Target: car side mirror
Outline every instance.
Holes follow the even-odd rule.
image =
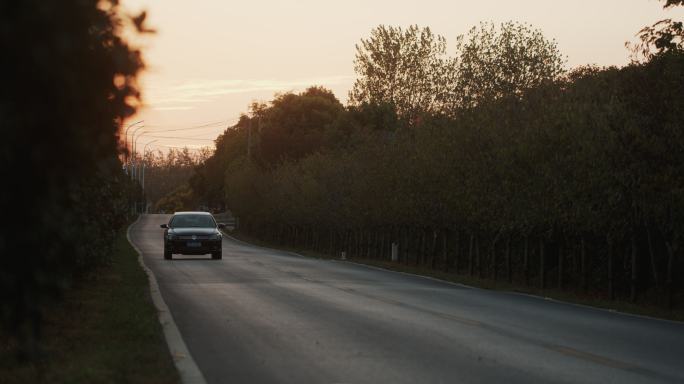
[[[218,226],[218,228],[225,228],[225,224],[223,223],[219,223]]]
[[[163,228],[168,228],[168,225],[166,224],[161,224],[160,227]]]

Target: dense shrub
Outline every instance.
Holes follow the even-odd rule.
[[[127,104],[126,98],[137,98],[136,76],[143,66],[139,54],[118,37],[122,23],[115,1],[89,0],[28,0],[17,2],[3,2],[0,6],[0,44],[3,48],[2,72],[5,76],[0,92],[0,128],[3,138],[0,142],[1,170],[3,182],[0,186],[0,199],[3,203],[3,229],[0,233],[0,322],[13,330],[28,318],[36,330],[40,321],[40,306],[47,299],[57,297],[68,285],[71,279],[79,277],[96,265],[103,263],[115,245],[115,239],[126,222],[126,197],[124,192],[128,185],[119,160],[118,131],[122,119],[132,114],[135,109]],[[140,27],[144,17],[135,20]]]

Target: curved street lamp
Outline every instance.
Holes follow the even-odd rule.
[[[147,154],[146,149],[147,145],[148,145],[157,141],[159,140],[154,140],[154,141],[147,143],[144,148],[143,152],[143,156],[142,175],[142,180],[143,196],[145,196],[145,200],[148,200],[146,199],[145,188],[145,174],[146,154]]]
[[[142,125],[144,126],[137,127],[133,132],[131,137],[132,151],[132,160],[133,164],[131,164],[131,169],[134,166],[136,157],[135,154],[134,142],[133,138],[135,137],[135,133],[140,129],[144,127],[146,127],[146,125]]]
[[[142,122],[144,122],[144,120],[140,120],[142,121],[139,121],[130,125],[127,127],[124,139],[124,145],[127,146],[127,133],[130,128],[134,125],[136,125]],[[127,154],[124,152],[125,159],[123,160],[126,161],[127,161]]]
[[[137,173],[137,161],[135,161],[136,157],[135,155],[134,157],[134,162],[133,167],[132,180],[134,180]],[[137,148],[137,141],[140,137],[146,133],[150,132],[148,131],[146,131],[138,135],[138,137],[133,140],[134,156],[135,154],[135,148]],[[133,136],[135,133],[134,131],[134,133]]]

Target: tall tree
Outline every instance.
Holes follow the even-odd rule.
[[[564,66],[566,61],[558,51],[555,40],[548,41],[539,30],[531,30],[531,25],[509,22],[502,24],[498,32],[493,24],[485,22],[478,27],[473,27],[467,36],[460,35],[457,40],[458,61],[454,61],[455,66],[456,81],[451,89],[450,102],[452,108],[466,108],[485,101],[509,95],[520,95],[524,89],[537,86],[546,80],[553,80],[565,73]]]
[[[400,28],[380,26],[372,30],[370,39],[361,41],[361,46],[356,45],[355,72],[360,76],[349,93],[349,105],[357,106],[363,103],[379,103],[384,102],[396,105],[400,117],[407,120],[414,120],[427,111],[439,109],[451,84],[452,76],[451,58],[446,58],[446,41],[443,37],[433,34],[428,27],[421,31],[418,26],[411,26],[405,31]]]

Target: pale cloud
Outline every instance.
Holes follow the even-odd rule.
[[[174,103],[198,103],[211,101],[223,95],[256,91],[286,91],[308,87],[314,85],[326,86],[344,84],[351,84],[357,76],[333,76],[329,77],[309,78],[287,80],[218,80],[196,79],[163,83],[145,83],[144,103],[148,105],[154,105]],[[174,109],[185,110],[195,107],[158,107],[153,110],[170,110]]]
[[[196,108],[197,107],[162,107],[158,108],[153,108],[153,110],[188,110]]]

